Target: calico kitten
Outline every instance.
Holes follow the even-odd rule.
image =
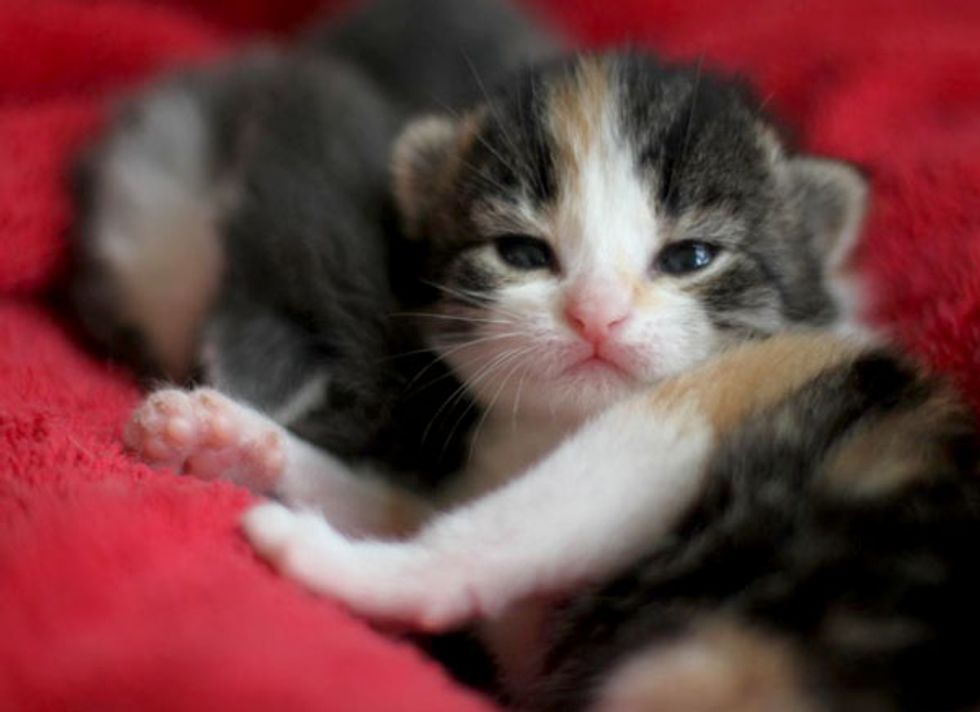
[[[416,411],[433,412],[459,385],[424,348],[393,289],[389,266],[393,258],[389,166],[392,141],[411,110],[447,110],[476,101],[481,81],[493,82],[518,64],[554,51],[556,41],[512,6],[493,0],[377,0],[311,31],[290,47],[255,49],[220,63],[171,75],[128,100],[97,144],[82,158],[76,177],[79,215],[73,237],[72,303],[90,335],[110,352],[138,365],[146,376],[205,382],[265,413],[306,440],[346,458],[385,462],[387,471],[425,483],[456,467],[463,448],[445,444],[450,429],[470,418],[467,399],[449,408],[430,430]],[[407,387],[424,370],[426,388]]]

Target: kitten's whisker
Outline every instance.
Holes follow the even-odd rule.
[[[449,377],[458,377],[456,373],[453,369],[448,369],[447,372],[430,380],[423,383],[417,384],[415,390],[410,392],[406,391],[407,395],[411,395],[422,391]],[[414,376],[409,385],[413,384],[427,371],[433,367],[436,363],[430,363],[417,374]],[[482,355],[478,354],[467,360],[463,360],[462,365],[467,368],[473,363],[482,359]],[[435,360],[442,362],[441,358]],[[469,344],[462,344],[461,346],[465,346]],[[456,348],[457,351],[462,349]]]
[[[460,385],[444,402],[432,417],[422,436],[422,442],[425,443],[432,426],[447,407],[451,406],[458,401],[471,390],[491,371],[495,368],[500,361],[508,356],[511,352],[505,352],[502,354],[498,354],[491,362],[480,369],[474,377],[467,382]],[[460,421],[469,411],[473,405],[471,402],[460,417]]]
[[[533,142],[535,149],[535,165],[539,166],[548,165],[548,151],[546,147],[549,143],[546,134],[545,124],[542,122],[533,122],[535,137]],[[532,175],[532,179],[536,188],[543,194],[547,194],[546,180],[540,171],[531,171]],[[539,77],[535,75],[531,79],[531,86],[532,100],[536,103],[540,102],[539,95],[540,91],[539,86]]]
[[[443,350],[446,344],[435,345],[437,358],[427,365],[413,377],[405,387],[406,391],[426,372],[434,366],[437,360],[444,361],[446,356],[456,353],[461,350],[486,342],[508,338],[523,336],[524,334],[520,332],[513,331],[484,336],[480,338],[467,340],[461,343],[451,345],[452,347],[447,350]]]
[[[704,53],[699,56],[696,73],[691,95],[691,104],[688,116],[684,139],[679,156],[672,163],[673,167],[670,173],[668,191],[664,202],[668,203],[673,195],[677,182],[673,174],[677,172],[677,167],[685,160],[694,120],[699,89],[703,71]]]
[[[480,309],[486,311],[512,317],[523,321],[523,317],[515,312],[506,309],[496,304],[487,303],[484,296],[476,293],[468,292],[430,281],[424,281],[424,283],[437,289],[451,296],[455,296],[466,304]]]
[[[396,312],[390,314],[390,316],[401,317],[409,317],[431,319],[438,319],[460,321],[478,323],[501,324],[508,324],[508,321],[496,319],[490,319],[443,314],[432,312]]]
[[[435,356],[433,349],[428,347],[425,347],[416,349],[400,352],[383,357],[376,362],[381,363],[386,363],[411,356],[427,353],[433,353]]]
[[[497,108],[476,68],[465,51],[460,51],[486,102],[489,112],[509,145],[510,150],[517,156],[521,155],[516,142],[508,129],[507,124],[498,112]],[[521,172],[516,170],[515,166],[493,149],[484,140],[483,144],[510,170],[516,175],[521,175]]]
[[[518,352],[514,362],[514,367],[504,377],[501,381],[501,383],[487,407],[485,409],[470,439],[468,455],[468,461],[472,460],[477,441],[482,428],[490,413],[494,408],[511,377],[524,366],[526,375],[527,366],[522,357],[533,351],[533,347],[528,347]],[[443,451],[447,448],[452,436],[459,424],[457,421],[444,446]]]
[[[503,357],[495,360],[490,370],[484,371],[479,380],[484,380],[494,373],[501,370],[511,363],[516,360],[518,368],[520,366],[522,357],[533,350],[533,347],[526,347],[506,352]],[[493,408],[507,381],[512,371],[502,381],[494,395],[486,407],[473,433],[470,437],[470,445],[468,455],[468,459],[472,458],[473,445],[484,422]],[[445,439],[442,452],[445,453],[455,433],[466,416],[476,403],[472,401],[459,417]]]
[[[457,343],[448,341],[437,344],[430,347],[425,347],[397,353],[382,358],[377,361],[379,363],[385,363],[405,357],[427,353],[431,353],[435,359],[439,356],[438,350],[447,346],[457,347],[475,343],[483,339],[475,339],[468,342]],[[513,336],[526,336],[523,332],[514,331],[497,334],[487,336],[486,339],[501,338]]]
[[[473,339],[469,339],[460,342],[446,341],[440,342],[437,346],[440,356],[446,356],[468,347],[492,341],[526,336],[525,332],[521,331],[514,330],[486,335]],[[444,351],[445,347],[451,347]]]
[[[486,305],[486,300],[484,296],[473,292],[469,292],[438,283],[429,281],[424,282],[448,295],[457,297],[480,308]]]
[[[446,372],[429,380],[419,384],[411,391],[406,391],[405,395],[408,397],[415,395],[422,392],[440,382],[449,378],[457,378],[457,375],[452,370],[447,368]]]
[[[419,393],[448,378],[458,378],[457,374],[451,369],[447,368],[446,372],[426,382],[418,384],[414,390],[406,395],[411,395]],[[475,357],[464,364],[469,365],[480,358],[479,357]],[[418,376],[417,377],[412,380],[417,380]]]
[[[498,182],[483,174],[478,167],[459,157],[457,157],[464,165],[473,170],[477,177],[492,187],[505,187]],[[474,135],[478,142],[484,146],[487,150],[505,165],[509,165],[505,158],[478,132]],[[462,113],[442,101],[435,102],[444,110],[451,114],[458,122],[464,118]],[[476,71],[469,58],[465,53],[461,51],[464,59],[467,63],[470,71],[479,82]],[[489,106],[490,101],[485,89],[481,88]]]
[[[525,366],[525,370],[520,379],[515,397],[514,404],[512,410],[512,432],[516,432],[517,422],[517,415],[519,410],[519,406],[522,394],[523,386],[527,376],[529,373],[529,369]]]

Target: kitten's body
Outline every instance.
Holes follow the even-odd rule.
[[[365,476],[353,476],[343,464],[253,410],[210,391],[157,393],[136,414],[126,437],[143,456],[203,476],[223,475],[320,513],[296,514],[274,504],[248,513],[244,529],[257,549],[285,573],[369,616],[435,631],[477,619],[487,628],[516,702],[540,709],[657,710],[962,707],[978,698],[962,663],[964,642],[975,634],[976,583],[964,545],[980,529],[974,440],[969,419],[940,388],[888,354],[827,334],[779,335],[797,329],[847,327],[851,316],[837,296],[863,210],[864,183],[846,166],[788,153],[770,126],[738,90],[694,71],[629,55],[582,57],[525,74],[461,118],[425,120],[408,130],[396,151],[396,190],[403,227],[422,249],[419,279],[435,288],[418,296],[426,338],[484,409],[485,421],[474,423],[469,463],[449,501],[472,500],[466,506],[432,517],[431,504]],[[536,625],[539,598],[571,598]],[[411,531],[422,524],[417,536],[399,541],[345,537]]]

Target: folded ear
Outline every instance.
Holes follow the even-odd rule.
[[[446,117],[430,116],[411,121],[396,142],[393,159],[394,194],[405,232],[411,237],[417,236],[421,225],[429,218],[443,187],[447,183],[458,141],[458,129],[457,122]]]
[[[789,159],[790,180],[801,212],[804,228],[810,239],[815,255],[824,262],[825,272],[833,272],[844,266],[852,254],[861,230],[868,200],[868,189],[866,180],[855,168],[843,162],[821,158],[799,156]]]

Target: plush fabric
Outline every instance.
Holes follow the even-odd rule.
[[[285,34],[315,8],[315,0],[6,0],[0,4],[0,631],[0,699],[6,709],[156,709],[487,710],[491,706],[453,684],[409,645],[383,636],[338,608],[276,577],[252,555],[234,527],[249,494],[225,483],[207,484],[149,470],[129,457],[120,446],[120,429],[139,392],[126,371],[104,365],[78,344],[50,298],[65,277],[64,233],[72,216],[62,177],[70,152],[96,129],[111,98],[170,66],[214,56],[259,34]],[[850,158],[863,166],[873,184],[874,204],[860,252],[875,301],[870,314],[927,362],[952,375],[975,406],[980,404],[980,4],[968,0],[756,0],[750,4],[721,0],[533,0],[536,7],[584,45],[628,41],[744,74],[810,150]]]

